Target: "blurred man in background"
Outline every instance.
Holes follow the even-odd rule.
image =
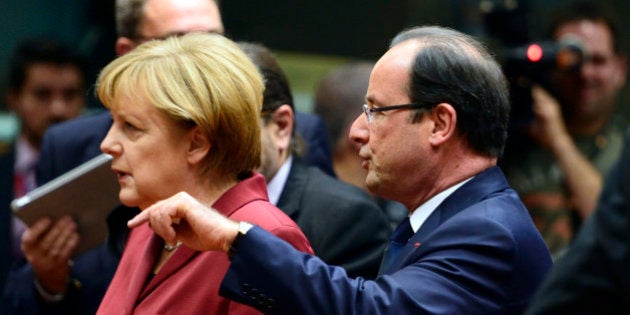
[[[585,2],[558,9],[549,32],[554,40],[569,39],[580,42],[584,52],[584,61],[577,71],[552,73],[553,94],[537,86],[532,90],[534,121],[529,125],[527,136],[532,146],[523,146],[517,151],[508,152],[504,165],[509,181],[519,193],[553,255],[559,256],[572,239],[577,227],[594,211],[602,186],[602,176],[608,172],[621,153],[626,123],[613,116],[618,95],[626,81],[626,59],[619,50],[618,31],[615,21],[608,9],[597,4]]]
[[[2,233],[0,249],[1,249],[0,288],[2,288],[8,260],[14,268],[24,264],[24,257],[20,248],[21,238],[25,226],[17,217],[11,216],[10,203],[12,199],[20,197],[35,187],[35,165],[38,159],[43,135],[47,128],[56,123],[76,117],[81,113],[86,104],[83,68],[84,64],[80,56],[59,42],[48,39],[39,38],[25,40],[17,46],[10,61],[9,87],[6,101],[9,109],[17,116],[20,124],[19,133],[10,145],[5,146],[0,154],[1,175],[0,184],[2,191],[0,199],[1,209],[0,224],[7,224],[0,231]],[[10,250],[7,246],[10,239]]]

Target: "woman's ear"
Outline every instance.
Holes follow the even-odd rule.
[[[453,137],[455,134],[457,118],[457,114],[454,108],[451,104],[445,103],[439,103],[429,114],[434,123],[430,138],[430,143],[433,145],[439,145],[445,142],[449,139]]]
[[[189,137],[189,145],[187,153],[188,159],[189,164],[197,164],[205,159],[211,147],[211,144],[207,136],[201,129],[199,126],[195,126],[194,128],[189,131],[187,137]]]

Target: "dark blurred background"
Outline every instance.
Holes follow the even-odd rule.
[[[311,105],[311,93],[317,81],[331,68],[351,59],[377,59],[386,49],[390,38],[404,28],[412,25],[435,24],[451,27],[475,36],[489,45],[499,59],[505,45],[543,39],[550,12],[556,7],[573,0],[533,0],[527,1],[457,0],[263,0],[231,1],[223,0],[220,4],[227,33],[233,39],[260,42],[274,49],[288,74],[296,94],[298,107],[309,112]],[[21,38],[36,36],[50,36],[67,42],[89,58],[88,82],[93,82],[99,70],[114,57],[115,33],[113,15],[114,0],[1,0],[0,5],[0,91],[2,98],[0,109],[0,139],[13,128],[4,107],[4,96],[9,55]],[[620,15],[622,38],[621,46],[626,53],[630,51],[628,44],[630,15],[621,13],[630,11],[630,2],[625,0],[611,0],[610,3]],[[630,94],[627,87],[622,96],[622,103],[630,101]],[[620,113],[629,116],[629,106],[618,106]],[[92,102],[92,109],[97,109],[97,102]]]

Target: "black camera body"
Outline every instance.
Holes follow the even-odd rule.
[[[529,125],[533,117],[531,91],[532,85],[540,85],[553,95],[555,95],[551,77],[559,71],[575,71],[580,69],[583,62],[584,54],[582,47],[579,41],[573,38],[563,38],[557,41],[534,41],[529,33],[528,14],[528,2],[524,1],[512,2],[513,5],[495,6],[484,8],[484,24],[488,34],[498,40],[503,47],[497,50],[505,74],[510,85],[511,100],[510,129],[513,133]]]
[[[533,118],[531,92],[531,87],[538,84],[554,95],[552,76],[556,73],[578,71],[581,67],[584,57],[584,51],[579,41],[571,38],[564,38],[558,41],[552,41],[534,42],[512,48],[505,49],[502,62],[503,70],[510,84],[512,105],[511,120],[511,129],[519,129],[528,125]]]

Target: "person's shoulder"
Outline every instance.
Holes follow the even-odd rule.
[[[108,129],[111,122],[111,117],[108,111],[100,111],[102,112],[91,113],[83,115],[73,119],[56,124],[50,127],[46,133],[57,135],[76,134],[76,135],[94,132],[101,132],[104,128]]]
[[[340,180],[325,173],[316,167],[310,166],[308,168],[308,173],[307,192],[333,198],[332,200],[323,198],[322,202],[328,202],[338,203],[341,201],[348,201],[354,203],[368,204],[370,206],[378,207],[376,201],[366,192],[360,188]]]
[[[315,114],[296,110],[295,113],[296,120],[298,121],[297,125],[300,126],[300,124],[305,127],[310,127],[317,126],[319,127],[324,126],[324,122],[322,118],[319,116]]]
[[[389,231],[389,226],[388,219],[382,207],[377,203],[376,199],[360,188],[330,176],[315,167],[308,167],[308,179],[300,197],[300,217],[299,221],[303,222],[307,218],[311,217],[320,222],[327,222],[331,225],[340,226],[346,226],[354,222],[361,222],[362,225],[369,225],[371,229],[381,229]]]
[[[282,227],[287,227],[292,228],[298,225],[281,210],[266,200],[254,200],[241,207],[230,215],[230,218],[239,221],[246,221],[260,226],[269,231]]]

